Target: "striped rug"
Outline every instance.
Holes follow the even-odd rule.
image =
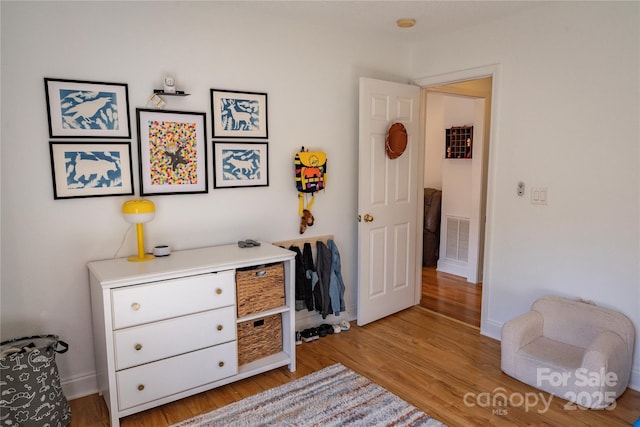
[[[254,395],[211,412],[171,426],[174,427],[241,426],[376,426],[445,426],[378,385],[359,375],[340,364],[336,364],[286,384]]]

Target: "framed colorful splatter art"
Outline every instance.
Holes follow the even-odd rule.
[[[216,89],[211,89],[212,126],[213,138],[268,138],[267,107],[267,93],[231,91],[227,91]]]
[[[128,98],[128,84],[69,80],[44,78],[50,138],[118,138],[129,139],[131,135]]]
[[[126,195],[134,195],[132,181],[131,147],[129,142],[100,143],[90,142],[52,142],[50,144],[51,161],[53,180],[54,199]]]
[[[208,193],[206,133],[205,122],[205,113],[146,109],[136,109],[139,146],[140,178],[140,195],[160,195],[190,193]]]
[[[268,144],[260,142],[214,142],[214,188],[250,187],[269,186],[268,155]]]

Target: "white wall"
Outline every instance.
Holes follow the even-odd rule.
[[[640,329],[640,181],[639,146],[640,4],[636,2],[556,2],[500,22],[468,29],[414,46],[413,76],[420,78],[498,63],[495,92],[490,165],[487,236],[482,333],[497,337],[504,322],[528,309],[535,298],[544,294],[555,294],[588,299],[625,313]],[[549,206],[538,206],[530,204],[530,188],[549,186]],[[636,338],[633,386],[640,390],[640,339]],[[515,194],[518,181],[526,182],[528,192],[522,199]]]
[[[1,339],[43,333],[55,333],[70,344],[70,351],[57,359],[68,396],[73,397],[95,391],[87,261],[113,257],[128,227],[118,211],[128,196],[53,201],[43,77],[128,83],[131,109],[133,156],[137,162],[135,107],[144,107],[152,89],[159,87],[165,72],[177,78],[177,88],[193,94],[183,98],[166,98],[169,109],[206,112],[210,120],[209,88],[268,92],[269,121],[270,185],[266,188],[224,189],[210,189],[208,194],[151,197],[157,208],[155,220],[145,226],[148,247],[168,243],[174,250],[228,243],[247,238],[275,241],[298,238],[297,197],[293,177],[293,155],[300,146],[325,150],[328,156],[329,187],[316,197],[314,208],[316,223],[305,236],[333,234],[341,252],[343,273],[347,288],[346,302],[353,319],[356,299],[357,121],[358,80],[361,76],[392,80],[409,74],[409,47],[396,45],[282,21],[269,16],[258,16],[240,2],[1,2],[2,28],[2,248]],[[121,255],[135,253],[135,237],[131,234]]]
[[[526,310],[534,298],[545,293],[584,297],[626,313],[640,327],[640,272],[639,55],[639,3],[583,2],[554,3],[517,17],[411,46],[396,46],[255,15],[241,3],[131,2],[2,2],[1,6],[2,172],[2,231],[1,338],[39,333],[59,333],[71,346],[70,352],[57,358],[66,384],[91,383],[94,371],[86,261],[112,257],[128,227],[118,212],[124,197],[53,201],[43,77],[56,77],[129,83],[131,113],[144,102],[166,71],[175,74],[179,89],[193,93],[190,97],[168,100],[171,109],[209,112],[209,88],[223,88],[267,92],[269,96],[270,187],[266,188],[210,190],[209,194],[153,197],[159,213],[147,228],[148,246],[166,242],[177,249],[231,242],[248,237],[269,240],[296,238],[298,222],[291,158],[300,145],[326,149],[329,157],[329,188],[315,203],[316,224],[308,235],[333,233],[341,250],[349,306],[355,305],[356,253],[357,82],[360,76],[400,81],[399,76],[424,77],[499,62],[491,160],[487,254],[483,332],[497,337],[501,323]],[[530,186],[550,186],[550,206],[534,206],[514,194],[519,180]],[[640,388],[640,348],[636,345],[635,388]],[[125,253],[136,251],[130,238]]]
[[[426,114],[425,145],[424,188],[433,188],[442,190],[443,182],[443,168],[445,153],[445,147],[446,129],[444,126],[444,109],[443,107],[445,95],[437,93],[428,93],[426,97]]]

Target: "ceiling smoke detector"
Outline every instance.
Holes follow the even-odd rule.
[[[397,22],[397,26],[400,28],[412,28],[415,24],[416,23],[415,19],[398,19]]]

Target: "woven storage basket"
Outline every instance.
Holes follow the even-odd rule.
[[[253,361],[282,351],[282,322],[280,313],[262,318],[238,323],[237,329],[238,357],[238,362],[240,366]]]
[[[237,309],[238,317],[242,317],[250,314],[257,313],[285,305],[284,276],[283,263],[276,263],[270,265],[255,267],[248,269],[237,269],[236,274],[237,300]]]

